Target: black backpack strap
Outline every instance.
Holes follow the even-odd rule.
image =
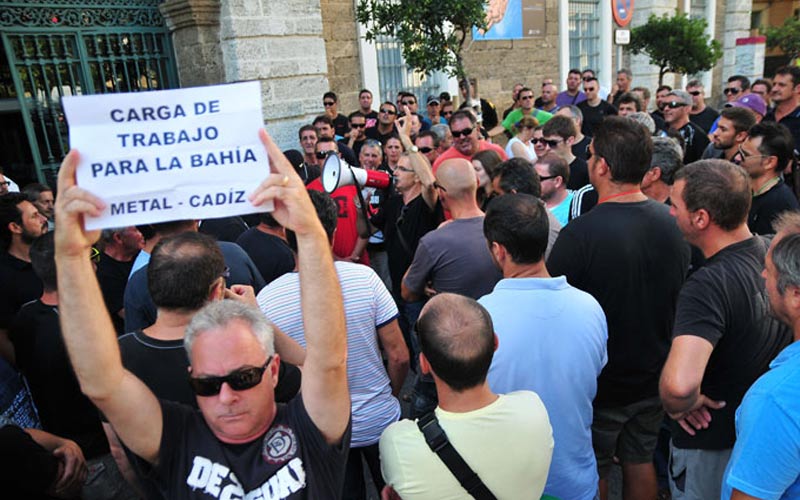
[[[446,434],[439,424],[438,419],[433,411],[418,419],[417,424],[431,450],[436,453],[466,491],[477,500],[496,500],[496,498],[475,472],[469,466],[450,442]]]

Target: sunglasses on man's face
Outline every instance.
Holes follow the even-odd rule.
[[[473,132],[474,128],[466,128],[458,131],[454,130],[451,130],[451,135],[452,133],[453,138],[458,138],[462,136],[466,137],[467,136],[468,136]]]
[[[336,103],[332,101],[324,101],[323,103],[325,107],[329,107],[334,105]]]
[[[351,123],[350,126],[352,128],[364,128],[366,125],[363,123]]]
[[[227,383],[232,390],[237,391],[243,391],[255,387],[262,381],[263,375],[272,358],[270,355],[262,367],[255,367],[241,368],[223,376],[195,377],[189,377],[189,382],[193,390],[197,396],[208,397],[219,394],[223,383]]]
[[[395,115],[396,113],[397,112],[391,109],[386,108],[384,109],[380,109],[380,113],[391,115]]]
[[[427,154],[433,151],[433,148],[429,147],[419,147],[418,150],[420,153]]]
[[[664,106],[669,108],[672,109],[678,108],[686,106],[686,104],[680,102],[674,101],[670,101],[672,102],[665,103]]]
[[[696,91],[693,91],[687,92],[691,95],[697,97],[695,96],[699,96],[703,93],[700,91],[694,90]]]
[[[740,91],[740,89],[736,88],[725,88],[722,92],[726,95],[731,95],[731,94],[735,95],[739,93]]]
[[[317,152],[316,153],[316,158],[319,159],[325,159],[330,155],[335,153],[332,151],[319,151]]]

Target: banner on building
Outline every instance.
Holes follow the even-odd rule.
[[[489,0],[487,7],[487,21],[489,26],[485,34],[474,28],[472,33],[474,41],[499,40],[508,40],[541,37],[545,36],[545,0]]]

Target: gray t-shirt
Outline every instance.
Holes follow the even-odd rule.
[[[405,286],[414,293],[423,295],[425,285],[430,281],[437,292],[447,292],[460,294],[477,299],[491,292],[498,281],[503,277],[493,261],[483,234],[483,216],[453,220],[442,227],[425,235],[420,241],[404,281]]]

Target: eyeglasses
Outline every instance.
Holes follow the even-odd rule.
[[[747,154],[742,148],[740,144],[737,148],[737,155],[741,156],[742,160],[743,161],[749,158],[761,158],[768,157],[771,155],[755,154]]]
[[[550,140],[546,139],[542,139],[542,140],[548,147],[553,148],[557,147],[560,144],[564,142],[564,140],[562,139],[552,139]]]
[[[420,153],[427,154],[433,151],[434,149],[430,147],[422,147],[418,148],[418,150]]]
[[[350,126],[352,128],[364,128],[366,125],[367,124],[361,123],[362,124],[356,123],[351,123]]]
[[[686,104],[680,102],[674,101],[670,101],[672,102],[664,103],[664,107],[669,107],[667,108],[673,109],[686,106]]]
[[[688,92],[690,95],[695,96],[699,96],[703,93],[700,91],[694,90],[696,91],[692,91]]]
[[[533,95],[527,95],[525,96],[521,96],[520,99],[524,100],[528,100],[533,99]]]
[[[532,144],[541,144],[546,145],[547,143],[547,141],[545,139],[541,138],[532,138],[531,141]]]
[[[453,111],[451,110],[447,111],[443,111],[442,113],[442,116],[447,117],[451,116],[453,113]]]
[[[551,175],[549,176],[540,176],[540,181],[544,181],[553,179],[560,176],[556,175]]]
[[[234,371],[224,376],[197,377],[189,377],[189,382],[196,395],[203,397],[209,397],[219,394],[223,383],[227,383],[232,390],[237,391],[243,391],[257,386],[262,380],[264,372],[272,359],[271,355],[266,361],[263,366],[259,367],[242,368]]]
[[[100,262],[100,252],[97,248],[93,247],[92,246],[90,253],[90,260],[97,264],[98,263]]]
[[[474,131],[474,127],[470,127],[472,128],[466,128],[458,131],[454,130],[451,129],[451,133],[454,139],[463,136],[465,137],[470,135]]]
[[[395,115],[396,113],[396,111],[389,109],[380,109],[380,113],[391,115]]]
[[[332,151],[319,151],[315,154],[317,159],[326,159],[329,155],[334,154],[335,154],[335,152],[331,150]]]
[[[223,278],[227,280],[229,277],[230,279],[231,273],[230,268],[227,266],[225,266],[221,275],[219,275]]]
[[[597,88],[595,87],[584,87],[584,91],[587,92],[593,92],[597,91]]]
[[[325,107],[329,107],[334,105],[336,103],[332,101],[324,101],[323,103]]]
[[[737,88],[725,88],[722,92],[726,95],[731,95],[731,94],[735,95],[740,93],[741,89]]]

